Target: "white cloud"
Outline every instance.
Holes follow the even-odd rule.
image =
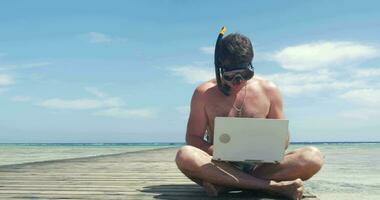
[[[98,32],[90,32],[86,34],[87,38],[89,39],[90,43],[101,44],[107,44],[117,42],[126,42],[127,40],[128,39],[112,36],[110,36],[106,34]]]
[[[117,97],[110,97],[96,88],[94,87],[87,87],[84,89],[97,97],[97,99],[82,98],[80,99],[72,99],[68,100],[66,99],[56,98],[48,99],[43,101],[38,104],[39,105],[43,107],[55,109],[65,109],[84,110],[88,109],[107,108],[121,107],[124,105],[124,101],[121,98]]]
[[[94,87],[86,87],[85,90],[98,97],[94,99],[85,98],[77,99],[71,99],[53,98],[45,100],[37,104],[38,105],[47,108],[52,109],[56,109],[87,110],[93,110],[92,114],[98,116],[102,116],[120,118],[151,118],[155,116],[155,112],[153,109],[139,108],[134,108],[124,109],[124,102],[121,98],[117,97],[112,97]],[[23,97],[18,97],[13,100],[23,100]]]
[[[359,69],[353,72],[353,76],[357,77],[358,78],[365,78],[376,77],[380,77],[380,68],[369,68],[365,69]]]
[[[14,96],[10,99],[13,101],[20,102],[27,102],[31,100],[32,98],[28,96]]]
[[[0,87],[2,86],[6,86],[10,85],[14,83],[14,80],[12,76],[5,74],[0,74]]]
[[[94,95],[100,98],[103,98],[107,96],[107,95],[96,88],[92,87],[85,87],[85,90]]]
[[[367,121],[368,120],[372,120],[380,117],[380,113],[379,109],[374,109],[362,108],[358,108],[360,109],[346,110],[342,111],[337,114],[337,116],[344,118],[358,120],[363,120]]]
[[[108,36],[102,33],[98,32],[90,32],[87,34],[89,38],[91,43],[110,43],[112,41],[111,37]]]
[[[277,61],[283,68],[290,70],[301,71],[305,71],[312,70],[320,68],[335,67],[338,65],[347,64],[368,59],[373,58],[378,56],[378,50],[375,48],[367,45],[351,42],[316,42],[287,47],[275,53],[271,56],[273,60]]]
[[[170,69],[174,75],[178,76],[182,78],[187,82],[191,84],[195,84],[201,82],[207,81],[215,77],[214,72],[210,71],[212,70],[207,70],[199,67],[189,66],[181,66],[183,67],[179,67],[171,69]]]
[[[214,46],[203,46],[205,47],[200,47],[200,51],[205,54],[209,54],[213,55],[215,50]]]
[[[6,53],[0,52],[0,58],[3,57],[4,57],[8,54]]]
[[[355,89],[368,87],[368,83],[364,80],[356,80],[349,77],[341,78],[337,77],[337,74],[327,70],[320,70],[313,72],[291,72],[279,73],[267,75],[261,75],[266,79],[274,82],[280,89],[282,93],[288,96],[293,96],[309,94],[325,91]]]
[[[131,109],[115,108],[111,108],[109,109],[103,110],[92,113],[97,116],[103,116],[121,118],[153,118],[155,115],[155,111],[154,111],[150,109],[143,108],[139,109]]]
[[[117,97],[108,97],[110,98],[106,98],[102,99],[102,102],[105,107],[120,107],[124,105],[124,102],[121,98]]]
[[[104,106],[104,102],[100,101],[101,100],[85,99],[78,99],[68,100],[57,98],[53,98],[51,99],[47,99],[38,104],[43,107],[55,109],[70,109],[79,110],[92,109],[99,108]]]
[[[15,70],[26,69],[42,67],[47,66],[53,64],[50,62],[38,62],[34,63],[18,64],[9,64],[1,66],[0,67],[0,71]]]
[[[84,89],[88,92],[94,95],[98,98],[101,99],[102,103],[105,107],[120,107],[124,105],[124,101],[121,98],[117,97],[111,97],[105,93],[94,87],[85,87]]]
[[[316,73],[296,73],[290,72],[273,74],[269,75],[262,75],[266,79],[272,81],[279,87],[282,93],[288,96],[293,96],[301,94],[305,94],[307,92],[317,92],[322,90],[326,87],[326,83],[329,83],[333,81],[332,75],[327,71],[321,71]]]
[[[352,90],[340,95],[340,97],[346,100],[365,107],[375,107],[380,108],[379,101],[380,103],[380,89],[355,89],[357,90]]]

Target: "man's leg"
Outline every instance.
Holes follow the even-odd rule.
[[[252,175],[258,178],[270,180],[280,181],[293,180],[299,178],[303,180],[307,180],[317,173],[321,168],[323,164],[323,156],[317,148],[313,147],[303,147],[289,152],[284,156],[284,160],[278,164],[262,164],[257,167],[253,170]]]
[[[294,180],[299,178],[304,181],[307,180],[317,173],[321,168],[323,164],[323,156],[317,148],[313,147],[303,147],[289,152],[284,156],[284,160],[278,164],[273,164],[265,163],[267,164],[262,164],[255,168],[250,174],[258,178],[267,180],[282,181],[287,181]],[[228,188],[219,185],[207,183],[206,185],[210,190],[215,191],[228,191]]]
[[[302,197],[303,189],[303,182],[299,179],[295,180],[278,182],[270,180],[261,179],[245,173],[239,170],[227,163],[212,161],[212,157],[205,152],[192,146],[184,146],[177,152],[176,162],[178,167],[185,175],[198,182],[202,179],[202,183],[211,184],[217,184],[225,187],[247,189],[257,189],[275,192],[293,199],[299,199]]]

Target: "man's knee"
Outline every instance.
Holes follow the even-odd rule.
[[[181,171],[190,171],[194,169],[194,155],[195,147],[189,145],[185,145],[178,150],[175,160],[178,167]]]
[[[304,172],[304,176],[300,179],[306,180],[313,176],[315,174],[322,168],[323,162],[323,156],[319,149],[315,147],[305,147],[300,155],[300,163],[301,167]]]

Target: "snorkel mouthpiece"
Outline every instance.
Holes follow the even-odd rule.
[[[240,74],[238,74],[233,78],[232,83],[234,85],[240,85],[241,83],[244,79]]]

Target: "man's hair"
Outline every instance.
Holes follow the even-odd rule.
[[[237,33],[233,33],[228,35],[222,39],[220,49],[221,47],[220,56],[221,57],[219,57],[223,67],[226,66],[232,67],[235,65],[252,62],[253,56],[254,56],[253,49],[251,42],[249,38],[241,34]]]

